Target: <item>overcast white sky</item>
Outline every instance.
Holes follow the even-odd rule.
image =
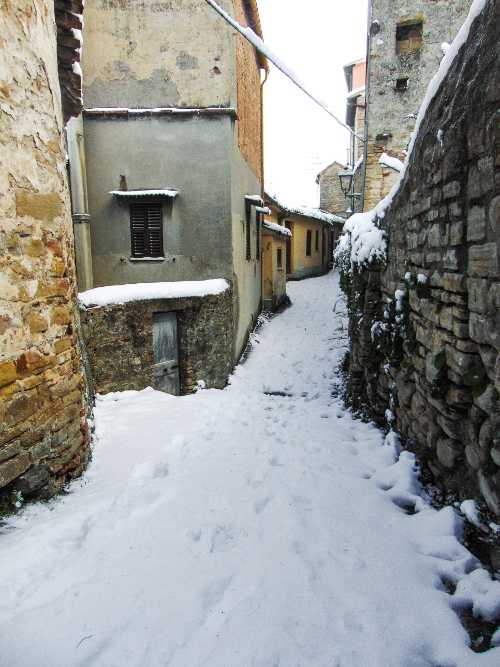
[[[346,88],[342,65],[365,56],[366,47],[367,0],[258,0],[265,41],[276,54],[344,121],[345,115]],[[319,206],[319,195],[315,180],[316,174],[333,160],[345,162],[349,136],[333,119],[310,100],[271,64],[271,72],[265,87],[265,136],[266,186],[291,204]]]

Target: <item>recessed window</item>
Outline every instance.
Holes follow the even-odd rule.
[[[312,246],[312,230],[307,230],[306,235],[306,256],[311,256]]]
[[[283,264],[282,263],[282,250],[283,249],[279,248],[277,250],[277,267],[278,269],[282,269]]]
[[[137,258],[147,258],[162,257],[164,253],[163,244],[163,230],[162,207],[159,203],[142,203],[140,204],[131,204],[130,209],[131,243],[131,256]]]
[[[396,80],[395,90],[399,92],[404,92],[408,90],[408,78],[406,77],[404,78],[400,78]]]
[[[418,53],[422,46],[423,24],[422,22],[415,22],[413,23],[407,23],[398,25],[396,29],[396,53],[399,55],[404,55]]]
[[[251,261],[251,227],[252,207],[248,199],[245,203],[245,227],[246,249],[246,259]]]
[[[319,251],[319,232],[317,229],[315,232],[315,250],[316,252]]]

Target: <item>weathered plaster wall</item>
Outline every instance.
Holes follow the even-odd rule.
[[[238,359],[246,344],[249,334],[255,323],[261,307],[261,270],[260,253],[257,253],[257,236],[258,232],[254,207],[252,208],[250,244],[251,248],[251,259],[246,259],[246,224],[245,195],[261,195],[261,184],[247,162],[243,157],[238,147],[236,135],[238,128],[234,128],[234,138],[231,165],[231,197],[232,219],[232,246],[235,336],[235,359]]]
[[[347,286],[349,297],[351,351],[349,365],[350,392],[355,405],[362,407],[379,422],[384,424],[386,408],[394,412],[394,424],[432,472],[433,479],[445,494],[451,492],[462,498],[481,497],[493,513],[500,515],[500,284],[499,259],[500,237],[500,125],[497,118],[500,99],[500,58],[498,50],[500,3],[491,0],[474,24],[466,46],[462,49],[429,109],[419,133],[404,182],[389,212],[380,223],[389,235],[388,265],[359,272]],[[400,290],[399,310],[396,306],[396,290]]]
[[[186,117],[168,116],[135,118],[85,118],[88,187],[91,224],[93,267],[95,286],[127,283],[218,278],[224,277],[231,281],[233,277],[231,239],[231,194],[230,157],[233,144],[234,120],[228,115],[211,118],[192,116]],[[118,200],[108,193],[119,188],[120,175],[125,175],[129,189],[174,187],[179,193],[173,203],[163,203],[164,247],[166,260],[161,261],[131,261],[130,220],[129,205]]]
[[[380,166],[378,161],[383,151],[402,159],[414,127],[415,119],[428,84],[438,67],[443,54],[441,47],[442,42],[451,42],[463,22],[471,4],[471,0],[419,0],[410,4],[405,0],[372,0],[372,20],[379,23],[380,31],[370,37],[367,98],[368,139],[365,190],[365,210],[370,210],[389,192],[397,177],[397,172]],[[423,20],[423,43],[419,53],[402,55],[396,53],[396,24],[410,19]],[[396,90],[397,79],[408,78],[408,89],[403,91]]]
[[[328,270],[328,245],[327,236],[323,234],[324,229],[329,230],[327,226],[322,223],[312,220],[307,220],[299,217],[287,216],[285,222],[291,226],[292,235],[291,248],[291,273],[288,274],[287,278],[292,280],[305,278],[311,276],[320,275]],[[307,257],[306,252],[307,230],[312,230],[312,238],[311,255]],[[316,250],[315,239],[316,231],[319,235],[319,243],[318,250]],[[323,246],[325,243],[325,252],[323,252]]]
[[[87,459],[89,439],[85,415],[84,392],[76,332],[76,317],[73,309],[75,288],[72,227],[62,139],[63,126],[58,71],[54,3],[50,0],[35,0],[29,3],[17,2],[3,3],[1,11],[0,42],[2,65],[0,72],[0,441],[0,486],[3,498],[16,491],[49,496],[61,488],[67,478],[80,472]]]
[[[233,32],[221,18],[204,2],[192,0],[87,0],[85,11],[85,47],[83,51],[84,107],[185,107],[236,106],[236,83]],[[229,0],[222,0],[221,6],[232,14],[234,4]]]
[[[95,388],[98,393],[107,393],[111,391],[138,390],[154,385],[153,366],[153,313],[158,312],[176,312],[178,321],[179,365],[181,393],[186,394],[195,390],[197,382],[203,380],[208,388],[224,388],[233,366],[232,346],[233,342],[232,297],[229,290],[220,295],[197,298],[169,299],[133,302],[125,304],[85,309],[81,312],[82,328]]]

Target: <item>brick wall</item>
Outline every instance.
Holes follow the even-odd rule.
[[[220,295],[204,297],[142,301],[85,309],[81,311],[82,327],[95,392],[106,393],[111,391],[138,390],[154,385],[153,372],[153,313],[175,311],[178,319],[178,339],[181,394],[187,394],[195,389],[197,381],[203,380],[208,388],[223,388],[232,369],[233,324],[231,290],[228,290]]]
[[[389,234],[387,266],[374,266],[354,274],[351,280],[343,279],[349,295],[351,349],[348,369],[349,391],[353,402],[380,423],[385,425],[387,408],[394,414],[394,425],[411,449],[415,450],[443,494],[482,498],[493,513],[500,515],[500,286],[498,261],[500,238],[500,130],[498,111],[500,96],[500,70],[497,44],[500,21],[500,3],[491,0],[473,26],[469,37],[430,106],[421,127],[401,189],[384,219],[378,223]]]
[[[236,35],[236,42],[237,103],[238,121],[238,139],[240,151],[258,179],[262,182],[262,120],[261,116],[262,104],[260,69],[257,53],[252,45],[240,35]],[[248,2],[241,0],[234,0],[234,15],[241,25],[245,26],[249,25],[245,8]]]
[[[53,1],[35,0],[30,3],[3,3],[0,27],[0,44],[9,46],[2,49],[2,79],[0,83],[0,465],[0,499],[8,504],[16,494],[50,496],[63,486],[65,481],[81,471],[88,457],[88,432],[85,418],[84,389],[80,366],[74,307],[75,283],[72,226],[62,138],[63,133]]]

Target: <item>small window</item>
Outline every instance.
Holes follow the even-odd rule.
[[[423,26],[422,22],[416,22],[412,23],[398,25],[396,31],[396,53],[399,55],[404,55],[418,53],[422,46],[422,42]]]
[[[246,219],[245,221],[246,251],[246,259],[251,261],[251,212],[252,208],[250,202],[246,200],[245,205],[245,215]]]
[[[307,230],[306,237],[306,256],[311,256],[312,246],[312,230]]]
[[[131,204],[130,209],[131,241],[131,251],[132,257],[140,258],[143,257],[162,257],[164,253],[163,244],[163,232],[162,209],[161,204],[155,203],[149,203],[147,204]]]
[[[405,78],[401,78],[397,79],[395,87],[396,92],[404,92],[408,90],[408,79],[406,76]]]
[[[319,232],[317,229],[315,232],[315,251],[318,252],[319,250]]]
[[[260,248],[261,236],[261,215],[260,213],[256,215],[256,260],[259,261],[261,252]]]
[[[283,249],[279,248],[277,250],[277,267],[278,269],[282,269],[282,250]]]

